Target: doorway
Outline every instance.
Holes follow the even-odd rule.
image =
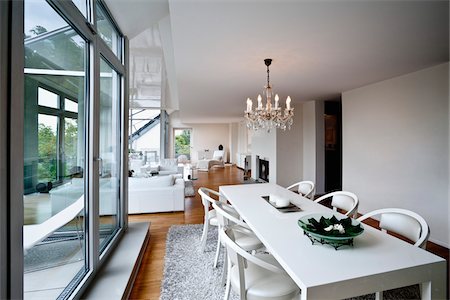
[[[324,156],[325,164],[325,177],[324,184],[326,193],[343,189],[342,188],[342,113],[341,98],[335,100],[325,101],[324,106],[324,138],[325,152]]]
[[[185,163],[191,160],[191,137],[192,129],[190,128],[183,128],[181,129],[174,129],[174,152],[175,150],[174,157],[180,162]]]

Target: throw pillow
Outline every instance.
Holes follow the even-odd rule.
[[[220,160],[218,161],[222,160],[222,156],[216,156],[212,158],[214,159],[212,160]]]

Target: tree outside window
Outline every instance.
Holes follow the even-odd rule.
[[[190,148],[191,134],[191,130],[189,129],[179,129],[175,130],[175,156],[176,158],[181,155],[186,155],[188,160],[189,158],[190,160]]]

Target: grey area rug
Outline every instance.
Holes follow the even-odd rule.
[[[223,256],[221,255],[217,269],[213,268],[213,264],[217,239],[217,228],[214,227],[209,230],[205,252],[201,251],[200,241],[203,225],[178,225],[172,226],[169,230],[166,243],[166,251],[164,273],[161,288],[160,300],[194,300],[201,299],[216,300],[223,299],[225,289],[221,283],[221,279],[223,264]],[[384,292],[384,299],[420,299],[419,289],[417,285],[413,286]],[[376,299],[374,294],[351,298],[353,300],[357,300]],[[231,291],[230,300],[238,300],[238,295]]]
[[[195,196],[195,192],[194,188],[193,181],[189,180],[186,180],[185,183],[185,197],[191,197]]]

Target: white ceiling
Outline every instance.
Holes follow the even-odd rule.
[[[169,0],[168,6],[172,31],[173,57],[165,57],[166,60],[174,59],[176,78],[173,83],[177,87],[181,120],[187,123],[212,122],[225,122],[242,119],[246,97],[256,98],[266,81],[264,58],[272,58],[271,79],[274,89],[283,100],[290,94],[294,105],[302,101],[331,99],[348,90],[448,61],[449,12],[448,1],[279,1],[273,0],[257,1],[253,0],[241,1],[210,0],[206,1]],[[138,23],[142,27],[151,21],[156,23],[164,16],[163,1],[146,1],[146,9],[143,0],[109,0],[107,3],[122,29],[127,35],[135,35],[146,28],[136,28]],[[138,18],[140,12],[153,10],[153,4],[160,8],[153,20]],[[127,9],[115,13],[112,3],[116,6],[126,5]]]

